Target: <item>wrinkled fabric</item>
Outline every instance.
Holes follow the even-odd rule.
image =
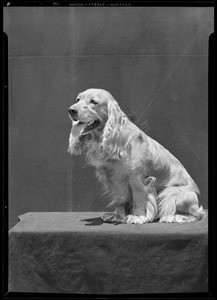
[[[123,224],[111,224],[103,223],[100,218],[101,212],[29,212],[19,217],[20,222],[9,231],[9,291],[16,292],[70,293],[89,294],[130,294],[163,293],[207,292],[208,247],[207,243],[208,235],[208,218],[190,223],[175,224],[151,223],[141,225]]]

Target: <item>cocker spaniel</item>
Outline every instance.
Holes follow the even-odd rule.
[[[103,185],[105,192],[111,195],[112,200],[109,205],[114,206],[115,211],[106,213],[101,217],[104,222],[119,222],[137,224],[141,224],[158,220],[161,222],[187,222],[202,219],[206,213],[198,203],[199,190],[196,184],[181,163],[166,149],[156,141],[150,138],[133,123],[120,108],[117,102],[110,93],[102,89],[88,89],[77,96],[76,103],[71,106],[68,111],[72,122],[72,127],[69,139],[69,147],[68,151],[76,155],[85,153],[88,163],[96,168],[96,175]]]

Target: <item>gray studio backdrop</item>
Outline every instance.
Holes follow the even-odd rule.
[[[213,30],[213,8],[196,8],[98,7],[5,7],[4,12],[4,30],[8,36],[9,44],[9,215],[10,227],[16,223],[20,214],[36,211],[105,211],[107,203],[106,198],[101,196],[102,192],[100,185],[95,179],[94,170],[86,165],[83,157],[72,157],[67,153],[68,141],[71,125],[67,111],[68,107],[73,103],[78,92],[91,87],[102,88],[110,91],[119,102],[122,109],[128,114],[135,114],[143,129],[152,137],[161,143],[180,160],[197,183],[201,191],[201,203],[207,209],[208,202],[208,39]]]

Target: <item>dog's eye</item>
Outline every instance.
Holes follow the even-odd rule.
[[[78,98],[77,97],[76,102],[79,102],[80,100],[80,98]]]
[[[90,103],[94,104],[98,104],[95,100],[91,99],[93,100],[90,100]]]

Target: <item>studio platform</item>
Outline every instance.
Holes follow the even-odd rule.
[[[178,224],[150,223],[141,225],[123,224],[107,224],[102,222],[100,218],[101,212],[30,212],[19,216],[20,221],[9,232],[9,292],[57,293],[96,294],[131,294],[208,292],[208,216],[200,221]]]

